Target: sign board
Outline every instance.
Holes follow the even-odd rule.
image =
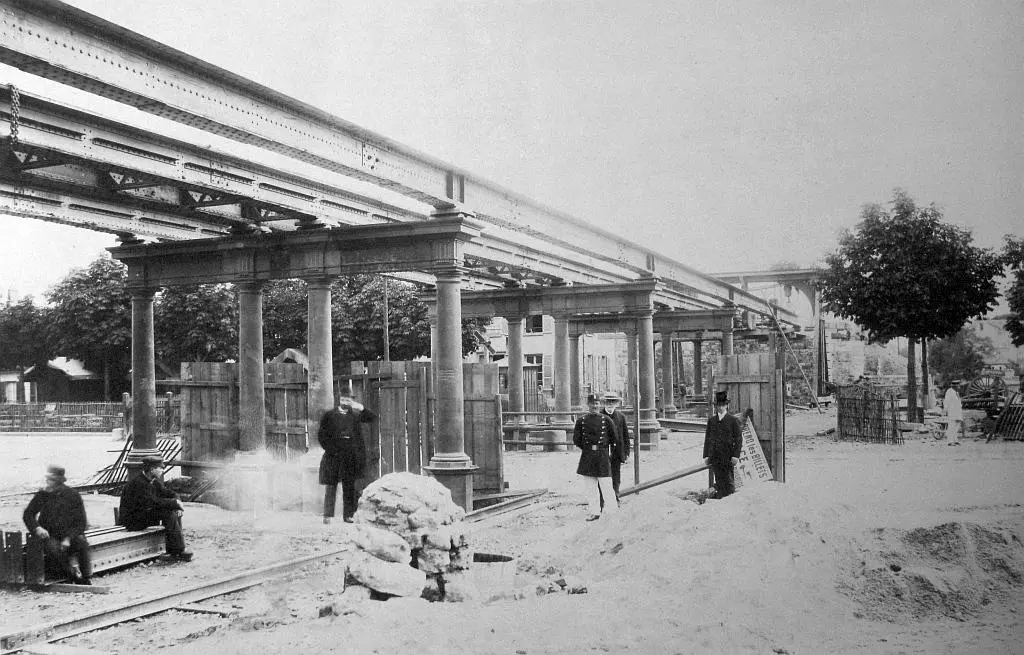
[[[738,489],[746,483],[773,481],[773,475],[766,460],[751,419],[747,418],[744,423],[742,434],[742,447],[739,462],[735,467],[734,478],[735,487]]]

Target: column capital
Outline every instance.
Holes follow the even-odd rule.
[[[235,282],[236,287],[240,292],[249,293],[261,293],[265,285],[265,282],[261,280],[247,280]]]
[[[335,276],[318,275],[300,278],[306,283],[308,288],[317,288],[322,289],[329,288],[336,278]]]
[[[449,261],[440,261],[435,263],[430,272],[433,274],[437,282],[461,282],[466,271],[465,267],[454,264]]]
[[[157,287],[147,286],[129,286],[129,292],[132,299],[149,300],[153,299],[158,289]]]

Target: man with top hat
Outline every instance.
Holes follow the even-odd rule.
[[[618,439],[618,447],[611,452],[611,480],[616,499],[618,502],[621,478],[621,466],[627,462],[630,454],[631,438],[626,417],[623,412],[618,409],[621,403],[620,397],[615,392],[606,392],[603,397],[604,407],[604,412],[611,417],[616,427]]]
[[[738,418],[728,413],[729,400],[726,392],[715,392],[715,414],[707,419],[703,452],[704,463],[713,471],[715,481],[714,485],[716,492],[715,497],[723,498],[735,492],[733,473],[734,468],[739,462],[742,446],[742,430]]]
[[[193,554],[186,549],[181,524],[181,516],[185,508],[176,493],[166,487],[162,479],[164,465],[162,457],[155,455],[143,457],[141,474],[129,481],[121,495],[119,518],[120,523],[129,530],[141,530],[154,525],[163,524],[165,528],[165,542],[168,555],[180,561],[191,561]]]
[[[78,492],[65,484],[65,471],[63,467],[51,465],[47,470],[44,487],[33,496],[23,514],[23,521],[30,532],[41,539],[46,556],[58,565],[66,576],[75,584],[90,585],[91,563],[88,543],[84,535],[87,525],[87,520],[83,502]]]
[[[609,513],[617,511],[618,503],[610,501],[615,497],[611,482],[612,469],[610,451],[617,450],[619,440],[618,433],[612,418],[602,411],[602,403],[600,397],[595,394],[589,394],[587,399],[588,413],[577,419],[574,427],[573,442],[581,451],[577,472],[586,481],[590,516],[586,520],[594,520],[600,518],[602,511],[602,497],[608,500],[604,504],[603,511]]]

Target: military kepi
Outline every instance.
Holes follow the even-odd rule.
[[[729,402],[728,396],[726,391],[719,391],[715,393],[715,405],[721,405],[728,404]]]
[[[142,458],[142,464],[146,466],[163,466],[164,464],[162,456],[152,455],[148,455]]]
[[[588,405],[594,403],[600,403],[601,401],[600,397],[597,394],[591,393],[587,397],[587,401],[586,401]]]

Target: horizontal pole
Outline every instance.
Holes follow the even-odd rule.
[[[629,487],[620,491],[620,497],[637,493],[641,491],[697,473],[708,469],[708,465],[700,464],[682,470]]]

